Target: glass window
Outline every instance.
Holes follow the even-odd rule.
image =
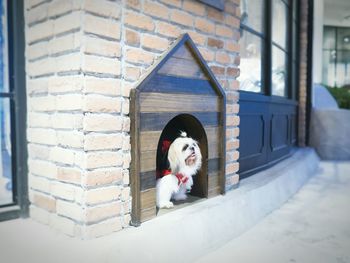
[[[241,0],[241,23],[246,26],[258,32],[263,33],[263,22],[264,7],[265,1],[261,0]]]
[[[240,75],[238,79],[240,82],[240,86],[241,90],[249,91],[254,92],[261,92],[261,78],[262,74],[261,69],[261,53],[262,39],[252,34],[247,31],[243,31],[240,42],[240,53],[241,57],[240,68]]]
[[[8,58],[7,29],[6,1],[1,1],[0,4],[1,22],[0,29],[0,92],[3,94],[0,94],[0,206],[3,205],[11,204],[13,200],[12,191],[12,170],[11,137],[11,121],[9,92],[8,77]]]
[[[287,95],[286,94],[286,90],[287,70],[287,57],[285,52],[274,46],[273,45],[272,52],[272,95],[283,96]]]
[[[336,69],[336,81],[335,86],[341,87],[350,85],[350,51],[344,51],[338,50],[336,60],[337,58]]]
[[[338,28],[337,33],[337,49],[340,50],[349,50],[350,52],[350,28]]]
[[[298,27],[297,12],[298,0],[271,0],[271,6],[267,4],[269,1],[259,0],[241,0],[241,28],[240,51],[241,58],[239,82],[240,80],[240,90],[253,92],[286,97],[290,96],[291,99],[296,99],[295,92],[297,88],[297,82],[291,78],[297,78],[297,67],[295,66],[298,62],[298,52],[297,47],[299,38],[298,33]],[[266,9],[270,6],[271,10]],[[267,65],[271,65],[268,69]]]
[[[324,27],[323,46],[323,51],[322,80],[323,84],[328,86],[335,87],[341,87],[350,85],[350,27],[335,27],[327,26]]]
[[[334,77],[335,75],[335,63],[336,51],[334,50],[332,51],[328,50],[324,50],[323,53],[322,66],[323,70],[322,68],[323,83],[329,86],[333,86],[335,81]]]
[[[0,47],[1,45],[0,52],[0,81],[1,79],[0,88],[0,92],[7,92],[9,91],[8,78],[8,51],[7,53],[8,47],[7,28],[6,1],[1,1],[0,6],[1,21],[0,22],[1,25],[0,30]]]
[[[287,40],[287,20],[288,16],[287,7],[285,3],[280,0],[273,0],[272,21],[272,41],[280,46],[285,49],[286,48]]]
[[[11,150],[11,138],[10,134],[11,129],[10,116],[10,112],[9,99],[5,98],[0,98],[0,205],[8,204],[12,203],[12,175]]]
[[[323,47],[325,49],[335,49],[336,34],[335,29],[336,28],[325,27],[324,30]]]
[[[256,92],[262,92],[262,48],[264,40],[264,12],[265,0],[241,0],[241,25],[240,54],[241,58],[240,65],[240,75],[238,79],[240,82],[240,89],[245,91]]]

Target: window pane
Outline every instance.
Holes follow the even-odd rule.
[[[12,203],[12,173],[11,166],[12,168],[11,161],[11,138],[10,133],[11,129],[10,118],[10,108],[9,99],[0,98],[0,205],[8,204]]]
[[[263,17],[265,2],[264,0],[242,0],[241,2],[240,0],[241,6],[241,23],[261,33],[263,33]]]
[[[284,3],[280,0],[273,0],[272,21],[272,40],[283,48],[286,49],[287,37],[287,7],[285,3]]]
[[[338,28],[337,31],[337,49],[345,50],[349,50],[350,52],[350,28]]]
[[[329,51],[330,50],[325,50],[323,51],[322,68],[323,68],[322,71],[323,84],[327,85],[328,86],[334,86],[335,84],[335,65],[336,55],[337,55],[335,50]]]
[[[1,16],[0,23],[0,92],[7,92],[9,91],[8,78],[8,57],[7,28],[7,24],[6,5],[6,1],[1,1],[0,4],[0,12]]]
[[[260,92],[261,90],[261,53],[262,39],[248,32],[243,30],[242,35],[240,41],[240,53],[241,57],[240,66],[240,75],[238,79],[240,82],[240,89],[245,91]]]
[[[336,34],[335,29],[336,28],[324,27],[323,47],[325,49],[335,49]]]
[[[350,51],[338,51],[337,54],[336,74],[335,78],[336,80],[336,86],[338,87],[349,86],[350,84]]]
[[[274,46],[272,48],[272,95],[283,96],[287,95],[286,94],[286,90],[287,70],[287,57],[285,52]]]

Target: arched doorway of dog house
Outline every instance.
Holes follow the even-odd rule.
[[[207,136],[205,131],[202,125],[198,119],[193,116],[189,114],[180,114],[169,121],[162,131],[160,138],[158,142],[156,163],[157,171],[160,171],[165,168],[163,163],[165,162],[164,157],[162,150],[163,141],[166,140],[171,142],[175,140],[179,136],[181,131],[187,132],[187,136],[192,138],[198,142],[201,151],[202,157],[202,164],[201,168],[193,178],[194,183],[191,191],[188,195],[187,201],[175,202],[175,207],[177,204],[180,208],[184,203],[190,203],[202,198],[207,198],[208,196],[208,151],[208,145]]]

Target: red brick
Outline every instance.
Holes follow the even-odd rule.
[[[163,5],[156,3],[148,1],[144,3],[144,11],[145,13],[153,16],[158,17],[165,19],[168,19],[169,13],[169,8]]]
[[[178,26],[172,25],[168,23],[160,21],[161,22],[157,22],[157,33],[158,33],[165,36],[170,37],[176,38],[181,34],[181,30]]]
[[[205,14],[205,5],[201,3],[193,1],[184,1],[183,5],[183,9],[195,14],[202,16],[206,15]]]
[[[185,26],[192,27],[193,25],[193,16],[185,12],[178,10],[173,10],[172,14],[171,15],[171,21],[172,21]]]
[[[168,5],[176,6],[177,7],[181,7],[181,0],[159,0],[162,2]]]
[[[237,92],[227,92],[226,95],[227,100],[231,102],[237,102],[239,98],[239,93]]]
[[[230,174],[238,172],[239,168],[239,163],[237,162],[233,163],[231,163],[226,165],[226,173],[229,174]]]
[[[156,50],[159,51],[163,51],[167,49],[169,45],[169,44],[167,39],[156,36],[144,34],[142,36],[142,47],[146,49]]]
[[[225,49],[232,52],[239,52],[240,50],[240,46],[239,44],[234,42],[231,40],[227,41],[226,44]]]
[[[201,31],[207,33],[213,34],[215,31],[215,27],[214,23],[211,22],[206,19],[202,18],[197,18],[195,21],[195,27],[199,29]]]
[[[141,29],[151,31],[153,31],[155,27],[153,20],[153,19],[147,16],[142,15],[138,13],[131,12],[127,12],[125,16],[125,24],[128,25]]]
[[[208,10],[207,14],[208,18],[221,22],[225,21],[224,20],[224,12],[222,12],[216,9],[209,7],[208,6]]]
[[[231,28],[227,26],[225,26],[217,25],[215,30],[215,34],[219,36],[230,38],[232,38],[234,36],[234,32],[233,32],[232,28]]]
[[[238,77],[240,74],[240,69],[238,68],[233,68],[229,67],[228,69],[227,67],[227,75],[234,77]]]
[[[205,45],[206,39],[206,37],[201,34],[197,33],[198,32],[190,31],[192,32],[188,32],[192,39],[195,43],[195,44],[200,45]]]
[[[224,75],[225,73],[225,68],[223,67],[215,66],[211,66],[211,69],[215,75]]]
[[[231,58],[230,57],[227,53],[223,52],[219,52],[219,50],[216,54],[216,60],[218,63],[225,64],[229,64],[231,62]]]
[[[215,47],[219,49],[222,49],[224,46],[224,42],[222,40],[216,39],[209,37],[208,40],[208,46]]]
[[[140,1],[141,0],[126,0],[127,7],[128,6],[132,8],[139,9],[141,8]]]
[[[240,117],[236,115],[232,116],[227,116],[226,119],[226,125],[229,126],[238,126],[240,122]]]
[[[138,32],[126,29],[125,34],[126,39],[126,43],[129,45],[135,46],[139,46],[140,44],[140,36]]]
[[[231,90],[239,90],[240,85],[239,81],[234,79],[235,80],[230,79],[232,80],[229,80],[229,84],[228,89]]]

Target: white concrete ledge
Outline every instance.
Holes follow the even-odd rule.
[[[136,228],[132,227],[105,237],[91,240],[81,240],[57,234],[46,226],[38,224],[29,219],[4,222],[0,224],[0,234],[1,260],[8,263],[17,262],[49,262],[53,263],[64,262],[68,263],[73,262],[95,263],[110,262],[192,262],[207,252],[246,231],[275,209],[278,208],[300,189],[307,180],[316,173],[319,160],[313,149],[299,149],[289,158],[269,169],[244,180],[240,183],[240,187],[229,192],[224,196],[219,196],[208,200],[204,200],[187,207],[165,214],[147,222]]]
[[[242,181],[239,188],[229,192],[224,196],[220,196],[200,202],[157,218],[145,223],[139,228],[133,230],[134,238],[129,240],[133,243],[125,244],[121,247],[116,247],[115,256],[121,259],[121,262],[136,262],[140,259],[144,262],[191,262],[210,248],[218,246],[228,240],[238,236],[251,227],[268,214],[279,207],[298,191],[308,179],[316,173],[319,163],[319,159],[314,150],[309,148],[299,149],[289,158],[271,168]],[[129,231],[122,233],[127,235]]]

